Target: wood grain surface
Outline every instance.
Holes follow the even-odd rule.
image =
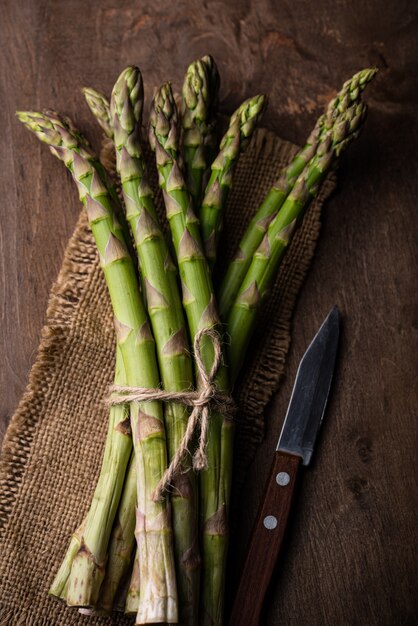
[[[381,71],[369,93],[370,114],[364,134],[342,160],[338,191],[327,205],[317,255],[297,307],[286,379],[269,411],[266,436],[249,474],[242,500],[240,523],[233,537],[230,589],[234,586],[272,458],[299,359],[330,307],[336,303],[343,313],[343,335],[337,374],[314,464],[302,473],[291,531],[268,602],[265,624],[390,626],[418,624],[418,552],[417,391],[416,242],[418,183],[416,149],[418,142],[417,110],[418,30],[417,7],[415,2],[372,0],[365,2],[243,0],[236,2],[190,0],[142,2],[100,1],[3,0],[0,5],[1,51],[0,57],[1,339],[1,404],[0,427],[4,430],[26,384],[29,370],[35,357],[50,287],[60,267],[63,251],[80,209],[75,190],[59,163],[15,121],[14,110],[50,106],[74,116],[84,131],[97,140],[98,134],[78,88],[88,84],[108,93],[118,72],[128,63],[140,64],[149,95],[153,86],[168,78],[179,88],[186,63],[207,51],[215,56],[222,74],[222,110],[228,114],[244,98],[261,91],[269,94],[270,104],[264,123],[284,138],[301,144],[325,103],[346,78],[365,65],[376,64]]]

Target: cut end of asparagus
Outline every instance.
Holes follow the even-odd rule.
[[[72,563],[81,546],[81,542],[86,522],[86,518],[78,529],[73,534],[71,538],[70,543],[62,563],[49,590],[50,595],[62,601],[66,601],[68,584],[68,580],[70,575]]]
[[[79,551],[73,561],[68,584],[67,599],[67,605],[85,608],[93,608],[97,603],[100,587],[103,581],[105,572],[104,564],[98,564],[93,555],[83,542]]]
[[[126,596],[124,609],[125,613],[130,615],[137,614],[139,607],[139,598],[140,582],[139,578],[140,574],[139,569],[139,557],[137,552],[135,555],[132,573],[130,582],[128,590]]]
[[[93,616],[91,615],[95,614],[95,610],[91,608],[79,608],[78,610],[80,614],[88,616]]]

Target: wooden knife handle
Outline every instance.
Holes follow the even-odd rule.
[[[298,470],[302,459],[297,456],[276,451],[271,472],[253,530],[247,554],[241,575],[237,593],[234,602],[229,626],[257,626],[260,622],[262,609],[265,597],[276,562],[282,545],[288,518],[293,498]]]

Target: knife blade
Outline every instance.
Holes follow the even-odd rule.
[[[282,545],[288,518],[294,495],[299,467],[310,463],[316,439],[325,411],[335,366],[339,337],[339,313],[336,306],[329,313],[307,349],[300,362],[290,400],[276,450],[269,479],[266,484],[265,490],[252,533],[233,606],[229,626],[257,626],[260,622],[264,600],[277,559]]]

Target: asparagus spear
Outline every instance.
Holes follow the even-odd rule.
[[[67,592],[70,575],[74,560],[86,542],[88,546],[94,546],[94,558],[93,565],[86,579],[86,596],[79,601],[89,605],[95,603],[100,585],[103,579],[107,552],[107,546],[112,526],[113,518],[116,512],[122,490],[126,467],[132,448],[132,442],[127,411],[125,406],[115,406],[110,409],[109,424],[101,470],[87,517],[82,526],[72,537],[65,557],[57,573],[50,589],[50,594],[67,601]],[[126,385],[124,366],[119,347],[117,350],[115,376],[115,384]]]
[[[109,496],[115,497],[112,491],[112,481],[109,482],[109,470],[115,480],[117,476],[113,471],[114,464],[113,459],[115,449],[121,454],[120,447],[114,444],[123,442],[132,448],[132,443],[122,434],[126,423],[126,407],[112,407],[110,411],[108,429],[100,474],[89,510],[85,519],[71,537],[67,551],[48,593],[66,602],[67,598],[68,583],[74,558],[81,548],[87,522],[95,517],[98,503],[109,505]],[[120,350],[116,349],[115,384],[127,384],[124,375],[123,362],[121,357]],[[110,494],[106,493],[104,482],[110,489]]]
[[[205,189],[210,175],[210,166],[215,158],[217,153],[218,144],[216,122],[218,104],[219,100],[220,80],[220,75],[216,64],[212,56],[206,54],[201,60],[205,65],[209,79],[210,91],[212,95],[209,105],[208,124],[207,135],[205,140],[207,156],[207,168],[204,174],[203,181],[203,190]]]
[[[290,242],[295,230],[311,200],[316,196],[322,182],[339,155],[358,135],[366,114],[367,106],[363,103],[356,103],[347,110],[344,123],[330,129],[318,147],[317,154],[307,165],[293,187],[280,210],[270,224],[264,237],[255,254],[227,319],[227,326],[230,337],[228,355],[232,376],[236,377],[240,368],[255,325],[257,315],[262,301],[271,286],[281,260]]]
[[[142,116],[143,88],[141,75],[137,67],[129,67],[121,73],[112,92],[111,110],[117,159],[117,167],[121,180],[127,215],[134,238],[146,295],[147,305],[157,349],[157,354],[164,390],[179,391],[193,387],[193,372],[184,317],[175,268],[155,211],[152,191],[148,183],[143,156],[139,139]],[[174,479],[171,499],[172,505],[174,542],[181,623],[196,624],[198,615],[199,571],[197,500],[196,482],[188,459],[184,465],[184,471]],[[166,403],[165,408],[165,420],[169,457],[173,457],[185,434],[189,413],[187,408],[177,403]],[[142,583],[142,562],[139,566],[139,579]]]
[[[153,339],[140,293],[133,262],[129,254],[113,209],[112,197],[103,179],[100,165],[93,155],[79,143],[78,139],[58,115],[20,114],[20,119],[43,141],[49,144],[51,151],[63,161],[73,175],[95,239],[113,307],[118,345],[122,354],[128,385],[136,387],[158,387],[159,379]],[[146,582],[138,613],[138,623],[177,622],[177,598],[168,501],[154,502],[152,495],[167,465],[165,434],[161,404],[153,401],[145,403],[130,403],[130,413],[138,482],[138,499],[135,531],[140,557],[147,565],[143,570]],[[77,605],[94,604],[97,598],[92,592],[96,590],[95,575],[103,560],[103,542],[89,543],[97,538],[98,532],[87,535],[85,530],[81,548],[74,560],[68,586],[67,603]],[[93,520],[91,526],[93,530],[98,520]],[[96,547],[102,551],[97,556]],[[92,586],[86,583],[92,579]]]
[[[319,143],[323,141],[331,128],[343,124],[349,107],[359,103],[362,92],[375,75],[377,69],[371,68],[360,71],[349,80],[345,82],[340,92],[330,101],[325,114],[320,116],[304,147],[298,153],[290,164],[279,176],[249,224],[242,238],[235,256],[229,265],[218,294],[219,311],[222,319],[226,320],[256,250],[262,240],[272,218],[280,209],[298,177],[302,172],[308,162],[315,156]]]
[[[200,212],[201,231],[206,255],[210,266],[214,265],[216,258],[216,248],[223,221],[223,212],[232,183],[233,174],[237,164],[239,156],[248,146],[253,133],[264,110],[266,100],[265,96],[259,95],[244,101],[231,117],[229,127],[220,144],[220,151],[211,166],[211,175],[206,188]]]
[[[88,87],[82,89],[83,94],[90,109],[96,119],[108,138],[113,138],[113,130],[111,121],[110,108],[109,102],[105,96],[92,88]]]
[[[178,161],[178,116],[170,84],[165,84],[156,92],[151,109],[150,142],[155,151],[160,185],[163,191],[166,209],[178,262],[183,294],[183,303],[192,340],[200,329],[221,329],[216,309],[210,272],[203,251],[198,222],[192,208],[192,203]],[[201,588],[203,611],[202,624],[222,624],[223,594],[228,537],[227,524],[232,466],[233,430],[231,421],[224,421],[219,413],[211,411],[207,450],[208,466],[200,475],[202,530],[202,581]],[[213,342],[205,336],[201,343],[201,351],[207,373],[211,369],[214,357]],[[220,391],[228,391],[229,385],[225,366],[218,371],[215,383]]]
[[[129,564],[129,557],[135,543],[134,528],[136,496],[136,479],[135,464],[132,457],[129,464],[117,515],[110,537],[105,576],[100,591],[100,596],[98,602],[98,610],[105,612],[110,612],[112,608],[114,599],[121,581]],[[110,117],[110,104],[106,97],[91,87],[86,87],[82,90],[89,108],[110,140],[113,138],[113,130]],[[71,570],[71,563],[80,546],[76,550],[73,535],[67,554],[50,590],[51,595],[62,596],[64,572],[66,572],[65,582]],[[122,386],[126,384],[126,379],[116,376],[114,383]],[[113,407],[110,412],[115,411],[120,413],[121,407]],[[120,364],[116,361],[116,372],[120,371]],[[71,120],[65,119],[66,123],[71,125]],[[117,351],[117,360],[121,352]],[[93,518],[95,511],[90,511]],[[129,531],[132,525],[132,532]],[[106,465],[105,460],[102,465]]]
[[[126,467],[131,453],[132,443],[129,419],[123,406],[111,407],[108,432],[100,476],[83,530],[83,534],[76,552],[73,537],[63,563],[50,589],[50,594],[66,598],[68,603],[86,606],[95,604],[104,573],[108,541],[123,485]],[[31,114],[19,113],[19,119],[43,141],[52,146],[58,146],[58,151],[65,150],[65,146],[75,146],[81,140],[85,147],[88,143],[75,133],[74,128],[68,118],[64,118],[61,126],[58,118]],[[73,589],[68,586],[75,558],[79,563],[83,563],[82,569],[87,569],[84,579],[85,584],[80,597],[75,597]],[[117,346],[116,357],[115,384],[126,384],[125,371],[120,346]],[[85,547],[93,556],[87,568],[85,558],[81,561],[77,555],[85,551]],[[65,591],[69,588],[69,597]]]
[[[201,203],[203,177],[209,165],[210,149],[213,143],[213,111],[218,98],[219,82],[219,74],[215,63],[211,56],[206,56],[188,65],[182,91],[183,97],[182,106],[183,145],[187,185],[192,198],[195,211],[198,212]]]

